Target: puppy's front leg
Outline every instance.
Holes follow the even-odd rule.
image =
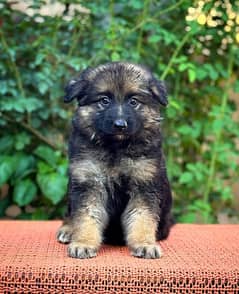
[[[122,219],[125,235],[126,241],[130,249],[132,255],[138,257],[150,259],[156,258],[160,258],[162,254],[160,246],[156,242],[157,217],[152,208],[142,199],[141,195],[134,195],[131,199],[123,215]],[[146,194],[142,196],[147,197]]]
[[[104,177],[98,163],[90,160],[85,161],[75,162],[70,166],[70,177],[69,200],[71,204],[72,234],[69,246],[68,247],[68,255],[77,258],[90,258],[96,256],[98,250],[102,242],[103,236],[103,232],[108,220],[106,209],[107,193],[105,186]]]
[[[73,232],[72,236],[71,241],[68,247],[68,255],[72,257],[79,258],[90,258],[96,256],[99,248],[102,242],[102,238],[104,228],[106,223],[107,217],[104,207],[100,203],[96,201],[95,203],[90,203],[84,207],[78,209],[73,218]]]

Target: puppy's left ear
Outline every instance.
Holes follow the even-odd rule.
[[[158,80],[154,78],[150,81],[150,89],[153,95],[153,96],[158,102],[164,106],[166,106],[168,104],[167,93],[166,87],[164,83],[164,82]]]
[[[88,83],[86,83],[88,82],[80,77],[77,79],[73,79],[69,81],[65,88],[65,91],[64,102],[67,103],[71,102],[73,99],[77,98],[78,102],[84,95],[85,90]]]

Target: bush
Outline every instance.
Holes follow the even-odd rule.
[[[239,84],[237,77],[239,61],[239,23],[238,4],[232,4],[228,1],[200,1],[192,7],[191,1],[154,1],[150,0],[90,1],[56,1],[51,4],[40,1],[33,1],[31,6],[21,8],[6,1],[1,5],[0,28],[1,71],[2,75],[0,82],[0,124],[1,128],[0,151],[0,184],[1,188],[0,215],[28,219],[50,219],[62,216],[67,185],[67,175],[66,142],[73,108],[65,107],[62,102],[64,84],[79,71],[88,66],[92,66],[112,60],[127,60],[148,65],[158,77],[166,81],[170,95],[170,104],[164,114],[165,152],[167,156],[169,173],[175,197],[174,211],[177,220],[183,222],[217,222],[219,214],[236,215],[234,199],[231,187],[238,177],[238,148],[235,141],[239,134],[239,129],[236,121],[232,118],[238,106],[231,98],[233,92],[238,98]]]

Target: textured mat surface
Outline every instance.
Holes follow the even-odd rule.
[[[55,233],[60,225],[59,221],[40,222],[36,221],[0,221],[0,293],[234,293],[239,293],[239,225],[175,225],[168,240],[161,242],[164,254],[163,258],[156,260],[146,260],[130,257],[127,247],[119,247],[103,246],[96,258],[87,260],[80,260],[67,257],[66,246],[56,242]]]

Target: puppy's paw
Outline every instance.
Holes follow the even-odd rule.
[[[83,259],[90,258],[97,256],[97,248],[93,246],[89,246],[89,245],[78,242],[73,242],[69,244],[68,249],[68,254],[70,257]]]
[[[136,257],[148,259],[156,259],[161,257],[162,255],[162,251],[159,245],[155,244],[147,245],[142,244],[144,245],[138,244],[140,245],[133,246],[131,249],[131,254]]]
[[[69,243],[71,240],[72,233],[72,229],[71,226],[67,225],[63,225],[62,228],[61,226],[57,232],[56,237],[59,242],[65,244]]]

